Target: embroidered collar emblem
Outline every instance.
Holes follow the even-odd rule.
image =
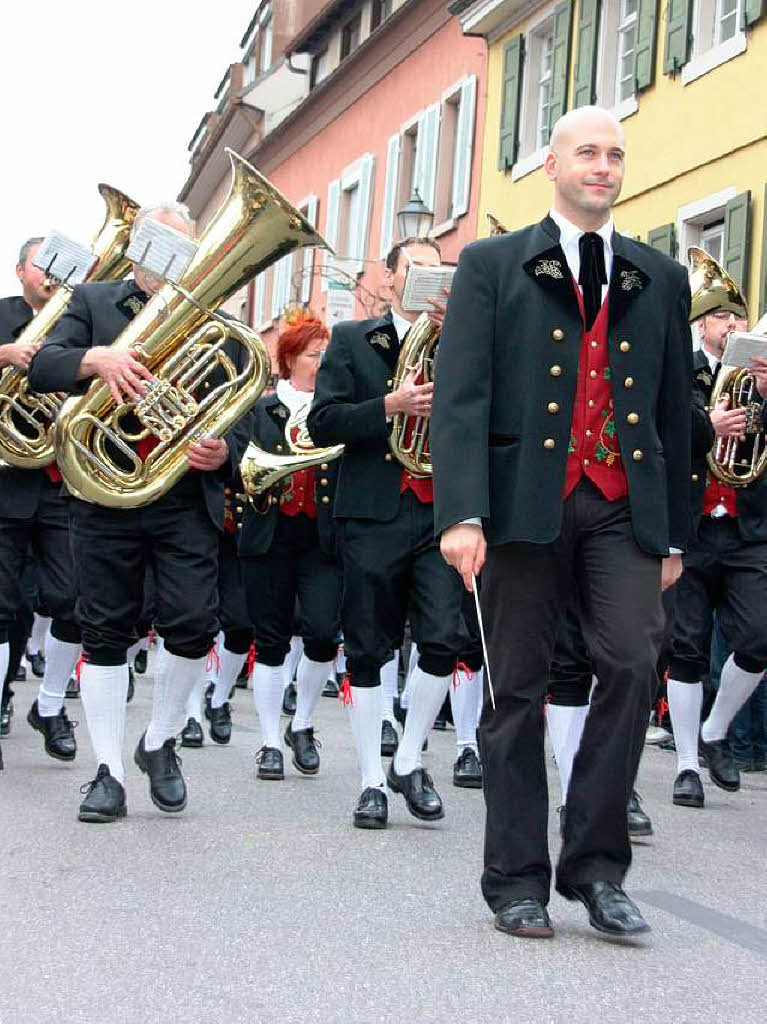
[[[543,274],[551,277],[555,279],[563,279],[563,274],[561,268],[561,264],[559,260],[540,260],[536,265],[534,269],[535,276],[539,276]]]
[[[713,382],[712,375],[708,371],[704,369],[699,372],[696,376],[700,382],[710,386]]]
[[[128,295],[124,301],[124,305],[129,312],[134,316],[138,315],[143,310],[145,303],[138,295]]]
[[[277,405],[274,410],[275,415],[282,419],[287,419],[287,411],[283,405]]]
[[[620,273],[622,290],[626,292],[631,292],[634,290],[641,290],[643,286],[641,276],[638,271],[632,270],[622,270]]]
[[[391,350],[391,342],[389,336],[384,332],[375,332],[370,339],[370,343],[373,345],[378,345],[386,350]]]

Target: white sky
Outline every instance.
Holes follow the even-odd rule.
[[[255,0],[82,0],[4,0],[0,20],[0,297],[20,293],[15,268],[19,245],[30,235],[46,235],[53,227],[88,245],[102,224],[105,206],[96,188],[101,180],[118,188],[140,203],[176,198],[189,170],[187,146],[203,114],[215,106],[214,93],[229,64],[240,58],[239,42],[256,7]]]

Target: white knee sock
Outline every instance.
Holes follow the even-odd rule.
[[[667,695],[677,757],[677,774],[688,769],[700,774],[700,767],[698,753],[698,739],[703,692],[702,682],[688,683],[668,678],[667,687]]]
[[[129,667],[133,667],[134,662],[137,655],[141,649],[142,640],[138,640],[127,650],[127,662]]]
[[[138,640],[139,646],[139,650],[146,651],[148,652],[149,648],[149,636],[145,635]]]
[[[205,657],[195,659],[185,658],[175,655],[165,649],[159,669],[155,675],[152,717],[147,728],[144,744],[147,751],[160,749],[165,741],[176,736],[185,724],[185,713],[189,696],[198,684],[200,679],[205,679]]]
[[[566,804],[567,796],[574,758],[579,748],[588,711],[588,705],[578,706],[564,706],[548,703],[547,708],[547,724],[560,779],[561,803]]]
[[[229,700],[229,694],[246,659],[247,654],[237,654],[230,651],[222,644],[219,648],[219,667],[211,702],[212,708],[219,708]]]
[[[297,670],[297,694],[296,709],[292,724],[292,730],[297,731],[313,727],[313,715],[317,702],[332,669],[333,662],[315,662],[308,659],[305,654],[300,659]]]
[[[411,676],[410,684],[411,690],[407,717],[404,732],[394,759],[394,770],[399,774],[408,774],[421,765],[421,754],[423,743],[430,731],[446,695],[451,676],[440,677],[426,673],[417,665]]]
[[[290,648],[284,663],[284,684],[286,688],[296,677],[297,668],[303,651],[303,642],[301,637],[295,636],[291,638]]]
[[[392,659],[380,668],[380,676],[383,704],[383,718],[395,725],[393,701],[398,695],[398,675],[400,652],[396,651]]]
[[[1,690],[8,670],[10,655],[10,647],[7,641],[0,644],[0,690]]]
[[[32,630],[27,645],[27,649],[30,655],[44,652],[45,648],[45,639],[50,627],[52,621],[50,617],[40,615],[35,612]]]
[[[261,742],[263,746],[271,747],[281,750],[280,727],[280,714],[285,685],[285,664],[278,666],[269,666],[256,662],[253,672],[253,697],[261,728]]]
[[[724,739],[732,720],[757,687],[764,673],[760,672],[747,672],[735,664],[734,656],[730,655],[722,670],[719,689],[709,716],[702,726],[701,733],[703,739],[707,742]]]
[[[371,788],[385,789],[385,780],[380,753],[382,720],[383,722],[381,686],[369,687],[360,687],[350,686],[351,702],[348,706],[349,716],[361,778],[362,789]]]
[[[456,731],[456,741],[459,752],[468,746],[477,752],[476,730],[477,726],[477,689],[481,694],[482,682],[482,675],[481,670],[472,674],[471,679],[465,670],[457,670],[457,685],[450,685],[449,692],[453,719]]]
[[[80,679],[80,693],[95,759],[96,765],[105,764],[109,767],[110,774],[123,784],[125,777],[122,756],[125,729],[126,701],[128,686],[128,665],[102,666],[83,662]]]
[[[479,726],[483,705],[484,685],[484,666],[476,674],[478,682],[476,693],[476,727],[478,730]]]
[[[202,673],[189,695],[185,711],[185,720],[191,718],[201,724],[203,719],[202,710],[202,702],[207,682],[206,673]]]
[[[81,654],[81,644],[68,643],[54,638],[48,631],[45,644],[45,672],[38,691],[38,709],[41,717],[51,717],[59,714],[63,705],[66,690],[70,677]]]
[[[418,648],[414,642],[411,647],[407,674],[404,687],[400,697],[400,705],[404,708],[409,708],[411,689],[411,684],[414,671],[417,666],[418,658]]]
[[[346,659],[343,644],[339,649],[336,660],[336,672],[342,675],[346,673]]]

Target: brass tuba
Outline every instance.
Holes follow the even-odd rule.
[[[220,437],[254,404],[266,385],[271,371],[270,357],[260,337],[249,327],[219,315],[215,310],[240,287],[283,256],[302,246],[329,247],[306,219],[248,162],[228,149],[233,175],[229,195],[201,236],[196,254],[178,285],[165,284],[112,344],[124,350],[135,350],[154,376],[139,402],[116,406],[106,383],[94,380],[84,396],[67,400],[56,422],[57,461],[67,486],[80,499],[111,507],[138,507],[153,502],[171,488],[188,469],[187,446],[202,437]],[[247,352],[245,368],[240,372],[223,349],[226,340],[235,339]],[[153,437],[159,442],[142,460],[131,445]],[[217,370],[223,371],[224,383],[212,385],[208,378]]]
[[[53,422],[66,398],[66,394],[38,394],[29,389],[26,371],[11,366],[4,369],[0,375],[0,457],[10,464],[22,468],[42,468],[54,461]],[[130,265],[124,257],[138,204],[117,189],[102,183],[97,187],[106,204],[106,218],[91,247],[96,259],[87,276],[88,281],[119,280],[129,271]],[[69,305],[74,289],[65,283],[59,286],[45,305],[15,340],[40,345]]]
[[[415,383],[421,385],[434,382],[434,359],[441,332],[440,326],[433,321],[427,312],[423,312],[412,325],[402,343],[390,390],[397,390],[408,375],[414,374]],[[429,428],[428,417],[407,415],[403,413],[396,413],[393,418],[392,428],[389,437],[389,445],[393,454],[411,476],[419,478],[431,477],[432,471],[429,442]]]
[[[767,425],[760,422],[763,401],[757,390],[755,377],[747,368],[722,365],[715,381],[710,400],[710,408],[714,409],[721,398],[729,399],[729,409],[744,409],[746,413],[746,429],[743,437],[733,435],[717,438],[707,459],[710,471],[719,480],[732,487],[746,486],[760,477],[767,468]],[[743,319],[747,319],[747,303],[737,284],[715,259],[699,247],[692,247],[688,250],[691,272],[690,280],[692,295],[690,321],[694,322],[701,317],[716,310],[726,310]],[[754,333],[767,333],[759,326]]]

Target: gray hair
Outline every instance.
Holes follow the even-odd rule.
[[[34,246],[41,244],[45,239],[41,236],[35,236],[27,239],[22,245],[19,251],[18,261],[17,265],[21,267],[25,267],[31,250]]]
[[[173,201],[158,203],[141,207],[136,214],[132,228],[131,235],[132,239],[135,235],[143,221],[151,214],[160,213],[166,213],[175,214],[182,218],[191,232],[195,226],[189,210],[186,205]]]

